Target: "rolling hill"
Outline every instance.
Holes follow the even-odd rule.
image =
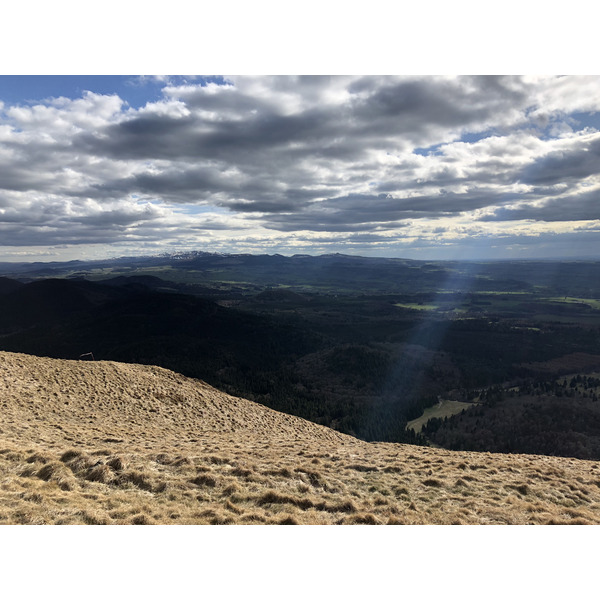
[[[368,443],[296,417],[218,391],[203,382],[158,367],[104,361],[88,362],[35,357],[0,351],[0,523],[7,524],[401,524],[456,524],[600,523],[600,466],[596,462],[560,457],[462,452],[390,443]]]

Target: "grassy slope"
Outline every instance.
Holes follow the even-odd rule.
[[[459,452],[392,444],[363,442],[314,424],[220,392],[203,383],[156,367],[104,362],[90,363],[40,358],[0,352],[0,523],[216,523],[600,523],[600,467],[596,462],[552,457]]]

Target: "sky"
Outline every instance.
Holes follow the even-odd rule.
[[[340,253],[431,259],[599,257],[600,79],[596,65],[596,31],[587,0],[571,0],[568,11],[539,10],[538,3],[512,0],[482,4],[474,0],[432,1],[394,6],[386,0],[365,3],[313,0],[285,4],[269,0],[250,3],[233,0],[195,6],[184,0],[163,3],[105,0],[101,11],[72,0],[33,1],[5,6],[0,46],[0,261],[65,260],[188,251],[306,254]]]
[[[0,75],[0,260],[62,260],[197,250],[232,253],[324,254],[329,252],[430,259],[600,257],[600,76],[419,75],[142,76]]]

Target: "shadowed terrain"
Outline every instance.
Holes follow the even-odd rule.
[[[389,443],[367,443],[321,426],[218,391],[204,383],[158,367],[110,362],[69,361],[2,352],[0,358],[0,524],[65,524],[255,524],[453,524],[600,523],[600,466],[596,462],[558,457],[461,452]]]

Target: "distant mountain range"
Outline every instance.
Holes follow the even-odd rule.
[[[308,289],[322,293],[401,293],[455,291],[536,291],[551,290],[559,294],[592,297],[600,294],[600,261],[423,261],[395,258],[362,257],[339,254],[328,254],[320,256],[296,255],[289,257],[278,255],[226,254],[202,252],[186,252],[154,256],[124,257],[104,260],[33,263],[0,263],[0,275],[26,282],[48,277],[102,279],[126,275],[152,275],[178,283],[193,284],[199,293],[215,292],[215,281],[244,286],[254,285],[253,292],[272,286],[287,286],[299,291]]]

